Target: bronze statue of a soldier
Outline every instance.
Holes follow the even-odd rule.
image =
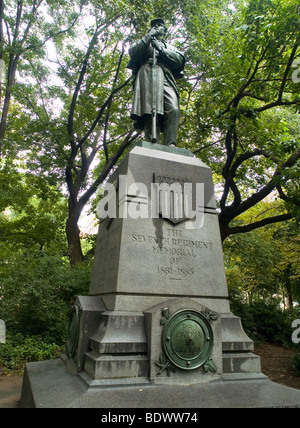
[[[134,121],[136,129],[143,129],[145,134],[145,139],[154,143],[160,143],[160,132],[164,132],[164,145],[176,145],[180,114],[179,99],[179,94],[176,86],[175,79],[182,77],[182,73],[185,65],[185,60],[184,55],[175,48],[166,42],[163,37],[167,32],[167,28],[162,18],[157,18],[151,21],[151,30],[141,39],[132,44],[129,50],[130,60],[128,68],[131,68],[135,76],[133,101],[132,106],[131,117]]]

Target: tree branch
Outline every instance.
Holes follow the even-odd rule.
[[[227,230],[227,236],[234,234],[242,233],[246,233],[256,229],[259,228],[272,224],[292,219],[294,217],[290,214],[284,214],[276,216],[272,217],[269,217],[259,221],[243,226],[229,227]]]
[[[282,102],[282,98],[286,83],[288,75],[292,67],[292,65],[294,61],[297,50],[299,45],[297,44],[295,44],[293,48],[286,67],[282,80],[282,82],[279,90],[278,101],[281,102]]]
[[[196,154],[203,150],[205,150],[205,149],[213,146],[225,140],[225,138],[221,138],[223,139],[220,139],[212,143],[208,144],[193,151],[193,154]]]
[[[35,0],[33,2],[32,10],[30,15],[28,24],[24,32],[23,37],[20,44],[22,47],[24,44],[26,39],[32,24],[33,20],[33,18],[36,12],[43,2],[45,0],[40,0],[40,1],[37,5]]]
[[[74,128],[73,130],[74,123],[74,116],[76,105],[80,90],[86,71],[89,59],[93,49],[97,41],[98,35],[99,27],[97,26],[88,48],[86,53],[80,73],[73,95],[69,112],[67,128],[69,137],[70,145],[74,151],[75,147]]]
[[[290,106],[300,104],[300,99],[296,99],[298,100],[288,101],[290,102],[285,102],[278,100],[277,100],[259,108],[253,109],[254,112],[262,112],[275,107],[282,106]]]
[[[262,112],[275,107],[280,106],[289,106],[293,105],[300,104],[300,99],[289,101],[284,102],[282,99],[287,80],[288,80],[288,76],[292,67],[299,45],[300,44],[295,44],[293,48],[290,56],[286,66],[284,74],[281,80],[281,84],[279,90],[277,100],[267,104],[259,108],[253,109],[253,111],[258,112]]]
[[[83,208],[88,201],[91,197],[97,190],[98,186],[105,180],[118,160],[129,146],[131,145],[134,140],[138,137],[139,133],[135,133],[133,128],[127,135],[124,139],[119,148],[111,157],[106,163],[101,173],[97,179],[90,187],[81,197],[78,203]]]
[[[4,0],[0,0],[0,50],[0,59],[4,58],[3,57],[3,53],[4,37],[4,31],[3,27],[4,21]]]
[[[225,145],[227,156],[226,162],[222,170],[222,175],[225,180],[224,190],[220,202],[220,206],[222,210],[226,209],[226,201],[229,194],[229,191],[232,184],[232,178],[230,175],[230,168],[236,153],[237,145],[237,136],[235,127],[236,119],[236,115],[232,119],[230,126],[226,134],[225,141]],[[232,140],[234,140],[234,144],[232,146]]]
[[[100,121],[105,110],[108,107],[112,100],[114,96],[130,82],[132,78],[132,76],[131,76],[121,85],[113,90],[112,91],[110,95],[104,103],[101,108],[97,116],[86,135],[79,141],[78,146],[79,147],[83,144],[92,133],[97,125]]]
[[[230,215],[228,215],[229,207],[220,214],[220,218],[226,219],[228,223],[234,218],[246,211],[255,205],[260,202],[274,190],[278,184],[278,180],[282,175],[285,169],[294,166],[300,157],[300,148],[292,154],[287,160],[279,165],[269,182],[262,189],[257,192],[253,194],[248,198],[232,209]]]
[[[113,98],[112,97],[107,107],[107,111],[105,121],[104,131],[103,144],[104,151],[105,153],[106,161],[108,161],[109,155],[108,156],[107,141],[107,132],[109,123],[110,109],[112,102]],[[112,88],[113,89],[115,88],[116,84],[119,74],[124,54],[125,50],[124,43],[122,46],[122,50],[119,59],[118,64],[113,83]],[[118,43],[118,42],[117,41],[115,48],[116,50]]]
[[[282,161],[280,160],[270,153],[262,149],[255,149],[254,151],[250,152],[243,153],[242,155],[238,156],[234,163],[233,163],[231,168],[230,171],[232,177],[235,177],[237,169],[242,165],[242,163],[256,156],[263,156],[267,158],[271,158],[277,165],[282,164]]]
[[[231,106],[235,104],[238,104],[241,99],[246,95],[243,94],[247,94],[245,91],[247,88],[252,82],[259,68],[260,63],[262,62],[264,58],[269,47],[268,44],[263,51],[261,57],[257,60],[256,65],[248,80],[241,86],[237,93],[234,97],[229,103],[226,108],[221,114],[221,116],[225,114],[230,111]],[[250,67],[247,74],[248,76],[250,73],[251,67]]]
[[[51,31],[50,30],[50,35],[43,40],[40,44],[39,46],[41,47],[45,45],[48,41],[60,35],[67,33],[70,29],[74,27],[79,18],[80,14],[78,14],[71,24],[66,28],[55,33]],[[25,50],[29,50],[33,48],[33,45],[28,45],[25,49]],[[44,0],[40,1],[42,2]]]
[[[16,21],[14,34],[13,38],[13,42],[14,44],[17,40],[19,33],[20,26],[22,13],[23,5],[23,1],[21,0],[19,0],[17,6],[17,10]]]

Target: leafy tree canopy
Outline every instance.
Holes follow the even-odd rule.
[[[296,0],[281,1],[277,0],[202,0],[175,1],[168,7],[161,1],[90,1],[20,0],[0,3],[0,57],[6,62],[7,74],[2,90],[2,117],[0,125],[0,145],[2,149],[3,173],[11,167],[14,175],[18,174],[19,162],[32,177],[36,177],[68,195],[68,210],[66,228],[71,261],[74,265],[83,259],[77,223],[82,210],[91,200],[98,186],[105,180],[139,135],[134,132],[129,116],[132,94],[132,77],[126,66],[128,61],[127,51],[131,42],[146,32],[152,16],[163,16],[169,27],[169,37],[185,53],[187,60],[185,78],[179,81],[182,111],[179,144],[190,149],[213,169],[218,196],[220,226],[223,239],[235,233],[251,231],[259,227],[297,217],[299,212],[299,84],[295,67],[299,58],[299,6]],[[279,197],[284,203],[281,212],[248,224],[238,225],[235,220],[269,197]]]

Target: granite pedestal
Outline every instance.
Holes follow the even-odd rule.
[[[24,407],[154,407],[260,407],[300,405],[300,392],[273,384],[261,373],[259,357],[253,354],[253,343],[243,330],[240,319],[232,314],[230,310],[211,169],[186,150],[139,142],[124,159],[110,179],[104,197],[101,213],[104,218],[100,224],[89,296],[77,297],[63,363],[59,361],[27,364],[21,401]],[[48,395],[56,379],[56,393]]]

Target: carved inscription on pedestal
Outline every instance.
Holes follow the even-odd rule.
[[[164,237],[158,237],[151,235],[133,233],[131,238],[134,245],[141,245],[145,248],[146,247],[150,254],[157,258],[157,262],[156,271],[159,275],[168,276],[169,279],[176,280],[180,280],[186,277],[193,277],[195,274],[194,264],[197,257],[201,257],[201,252],[206,251],[212,252],[213,248],[213,242],[209,241],[203,241],[185,237],[184,230],[180,229],[168,228]],[[164,264],[161,263],[163,259]]]

